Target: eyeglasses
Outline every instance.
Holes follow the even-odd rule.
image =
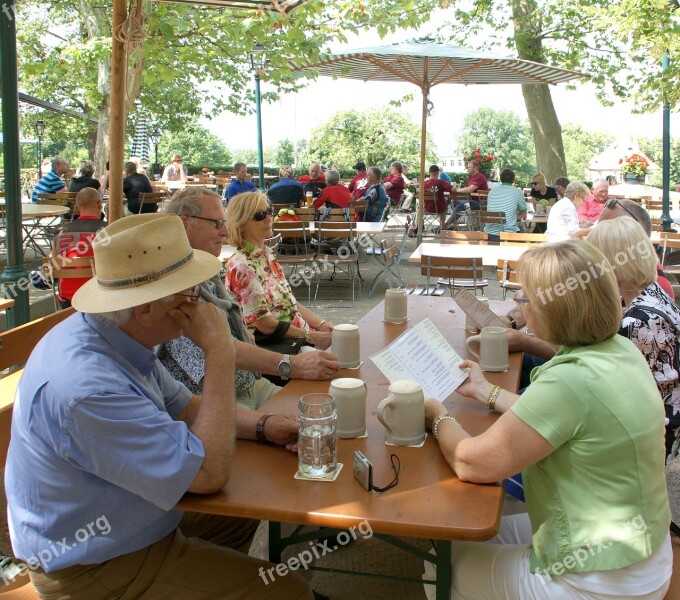
[[[532,185],[541,185],[542,182],[538,181],[532,181]]]
[[[191,291],[187,292],[175,293],[174,296],[185,297],[189,299],[188,302],[194,303],[199,301],[200,295],[200,284],[197,284]]]
[[[216,230],[220,230],[224,225],[226,223],[226,219],[216,219],[198,216],[194,216],[190,218],[193,218],[211,222],[213,223],[216,229]]]
[[[174,162],[180,164],[184,163],[183,162],[183,160],[176,160],[172,162]]]
[[[253,220],[256,221],[260,222],[265,220],[267,216],[273,216],[274,212],[273,208],[269,208],[268,210],[260,210],[254,213],[252,217]]]
[[[523,290],[518,290],[515,294],[513,301],[521,305],[528,304],[530,303],[530,299],[526,296]]]
[[[604,203],[604,208],[614,209],[617,205],[621,207],[625,212],[635,220],[637,221],[637,218],[621,203],[616,199],[609,199]]]

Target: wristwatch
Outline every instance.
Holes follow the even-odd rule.
[[[278,365],[278,371],[280,378],[284,380],[288,380],[292,369],[291,356],[287,354],[284,354],[281,360]]]
[[[510,321],[510,325],[512,329],[517,329],[517,323],[515,319],[509,314],[505,317]]]

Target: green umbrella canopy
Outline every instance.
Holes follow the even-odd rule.
[[[581,73],[562,69],[539,63],[437,42],[432,39],[427,38],[388,45],[356,49],[346,52],[330,53],[322,62],[314,63],[302,60],[293,62],[292,69],[299,71],[313,71],[321,75],[337,78],[348,78],[366,81],[403,81],[412,83],[420,88],[423,96],[423,111],[422,118],[418,241],[420,242],[422,234],[426,130],[430,88],[440,84],[483,85],[488,84],[555,84],[586,76]]]

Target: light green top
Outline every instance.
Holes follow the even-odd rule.
[[[556,450],[523,473],[527,507],[532,526],[531,570],[557,574],[619,569],[643,560],[657,550],[669,531],[670,515],[664,475],[664,407],[654,380],[642,354],[628,339],[616,335],[603,343],[577,348],[561,348],[554,358],[531,372],[532,383],[512,408],[513,412],[548,441]]]

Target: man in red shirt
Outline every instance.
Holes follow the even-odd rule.
[[[391,164],[390,173],[382,182],[389,198],[392,206],[398,205],[401,201],[401,197],[405,187],[404,181],[402,175],[403,168],[401,162],[396,161]]]
[[[325,183],[325,179],[323,174],[321,172],[321,167],[319,163],[311,163],[308,172],[310,174],[300,176],[298,180],[299,182],[304,183],[316,182]]]
[[[465,193],[469,194],[479,191],[489,191],[487,180],[484,174],[480,172],[480,165],[476,160],[472,160],[467,163],[467,169],[469,176],[465,186],[456,190],[460,193]],[[467,202],[466,200],[458,200],[456,203],[456,211],[462,210]],[[475,201],[470,201],[469,203],[471,208],[478,211],[481,207],[479,203]]]
[[[363,196],[367,188],[367,177],[366,164],[359,160],[352,168],[356,170],[357,174],[353,177],[348,186],[350,192],[353,200],[357,200]]]
[[[60,256],[71,258],[93,257],[92,240],[98,231],[108,224],[101,219],[102,199],[98,191],[93,188],[84,188],[76,195],[76,210],[79,218],[62,226],[54,239],[54,253]],[[71,306],[71,300],[76,292],[90,277],[77,278],[64,278],[59,281],[59,301],[63,309]]]
[[[598,220],[605,204],[609,198],[609,184],[605,178],[599,178],[593,181],[592,193],[588,196],[577,210],[580,224],[591,225]]]
[[[432,165],[429,169],[429,179],[425,180],[424,187],[426,192],[434,192],[435,196],[434,200],[426,200],[424,206],[425,212],[432,213],[438,213],[440,224],[440,231],[444,229],[445,225],[448,203],[444,196],[444,192],[451,192],[453,188],[451,184],[439,178],[440,170],[437,165]]]
[[[340,175],[337,170],[331,169],[326,172],[326,181],[327,185],[322,191],[320,196],[314,203],[314,207],[318,209],[325,204],[327,208],[338,208],[343,209],[348,208],[352,198],[349,189],[339,183],[340,179]]]

